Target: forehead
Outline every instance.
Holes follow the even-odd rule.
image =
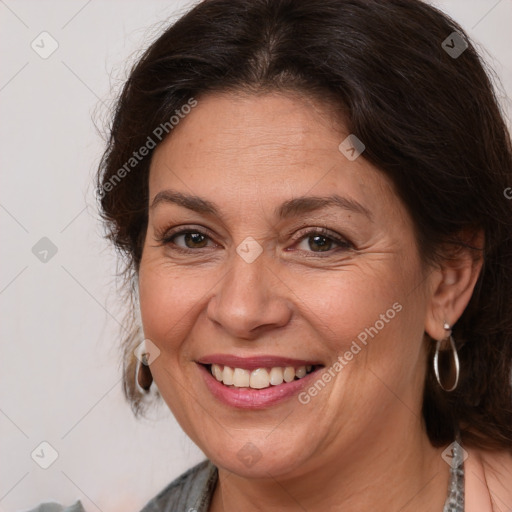
[[[268,163],[278,163],[283,160],[297,160],[309,151],[320,151],[333,145],[336,149],[342,131],[328,106],[295,94],[270,93],[263,95],[231,94],[209,94],[199,99],[197,105],[173,130],[170,135],[157,149],[155,154],[161,153],[167,149],[168,157],[171,150],[178,146],[184,149],[195,150],[188,154],[175,155],[181,160],[194,161],[195,157],[202,158],[207,152],[212,159],[218,157],[237,157],[257,156],[260,164],[262,159]],[[319,145],[319,136],[325,141]]]
[[[171,188],[198,195],[213,195],[227,200],[258,195],[261,199],[273,197],[293,196],[309,194],[324,195],[337,191],[367,202],[374,202],[376,194],[383,200],[390,200],[395,195],[387,178],[361,157],[351,162],[339,149],[340,143],[349,135],[332,105],[294,94],[272,93],[261,95],[231,94],[209,94],[198,99],[197,104],[179,123],[155,151],[151,164],[150,179],[150,201],[162,189]]]

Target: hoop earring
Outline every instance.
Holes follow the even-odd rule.
[[[433,360],[433,366],[435,375],[438,383],[442,390],[446,392],[450,392],[456,389],[459,380],[460,368],[458,355],[454,340],[451,334],[451,328],[449,324],[445,322],[443,327],[448,333],[444,339],[438,340],[437,339],[435,352]],[[446,388],[441,381],[440,377],[439,368],[439,355],[441,344],[448,339],[449,340],[451,351],[452,351],[455,368],[455,379],[454,383],[451,388]]]
[[[136,376],[135,380],[137,385],[145,392],[148,393],[152,385],[153,379],[149,366],[148,359],[148,354],[145,353],[141,355],[142,361],[139,361],[136,368]]]

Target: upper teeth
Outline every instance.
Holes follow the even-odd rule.
[[[291,382],[297,377],[298,379],[303,378],[306,374],[312,370],[312,366],[286,367],[258,368],[251,371],[239,368],[233,368],[216,364],[211,364],[211,373],[216,379],[226,385],[231,385],[237,387],[248,387],[256,389],[261,389],[269,387],[271,385],[278,385],[284,382]]]

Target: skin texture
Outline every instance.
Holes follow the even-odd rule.
[[[445,338],[444,322],[454,325],[469,301],[481,266],[462,250],[449,264],[426,268],[419,256],[411,219],[386,176],[361,157],[351,162],[337,147],[349,134],[336,119],[331,106],[290,93],[245,94],[207,94],[154,152],[149,179],[149,222],[139,274],[140,305],[145,335],[162,351],[150,367],[159,391],[184,430],[220,470],[211,511],[234,511],[360,510],[442,511],[449,479],[449,467],[428,441],[421,417],[422,392],[427,362],[425,331],[435,339]],[[403,307],[319,394],[303,406],[295,397],[267,409],[254,411],[231,408],[214,399],[202,380],[196,360],[211,353],[228,353],[243,357],[266,354],[320,361],[329,368],[360,334],[396,303]],[[372,216],[334,207],[280,219],[273,213],[284,201],[300,196],[326,196],[334,193],[358,201]],[[155,194],[168,189],[201,197],[217,204],[221,215],[201,214],[165,201],[151,207]],[[204,242],[188,242],[189,252],[179,253],[176,247],[187,248],[184,235],[162,244],[161,236],[178,227],[209,232]],[[254,237],[264,250],[253,263],[247,263],[235,252],[238,245],[247,237]],[[329,250],[320,251],[312,238],[321,227],[351,242],[349,248],[322,239]],[[248,468],[236,454],[250,441],[262,457]]]

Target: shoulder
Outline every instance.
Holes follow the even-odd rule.
[[[507,510],[512,509],[512,451],[489,451],[477,449],[467,449],[468,456],[465,462],[466,498],[467,512],[491,512],[495,510]]]
[[[79,500],[72,505],[65,507],[57,503],[51,502],[41,504],[35,508],[26,512],[85,512],[85,511],[80,501]]]
[[[217,468],[207,459],[180,475],[145,505],[141,512],[200,512],[207,511],[217,480]],[[86,512],[79,500],[67,508],[57,503],[43,503],[25,512]]]
[[[207,509],[217,481],[217,468],[207,459],[188,470],[174,480],[157,495],[145,505],[141,512],[187,512],[190,510],[200,512]]]

